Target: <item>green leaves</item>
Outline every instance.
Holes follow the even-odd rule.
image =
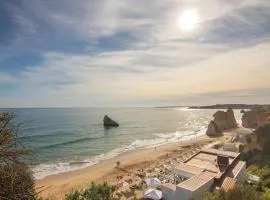
[[[97,184],[93,182],[92,182],[90,186],[80,191],[76,190],[66,195],[65,200],[112,200],[113,198],[113,193],[115,190],[116,189],[115,186],[110,185],[107,183],[106,182],[102,184]]]
[[[263,200],[263,198],[260,192],[256,191],[256,188],[253,187],[249,185],[245,185],[239,184],[238,186],[233,189],[226,192],[227,191],[221,190],[216,190],[211,193],[206,194],[203,199],[204,200]]]

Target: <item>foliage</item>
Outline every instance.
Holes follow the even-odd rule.
[[[270,145],[269,147],[270,139],[270,124],[266,124],[266,125],[259,127],[255,132],[257,136],[258,140],[258,142],[263,148],[264,153],[265,153],[269,154],[270,152]]]
[[[32,176],[31,172],[28,167],[20,164],[16,164],[12,165],[0,166],[0,172],[1,176],[0,181],[0,197],[4,199],[25,200],[34,200],[36,196],[34,186],[34,180]]]
[[[76,190],[74,191],[69,194],[66,195],[65,200],[112,200],[113,198],[113,192],[115,191],[115,187],[110,185],[106,183],[102,184],[96,184],[92,182],[90,186],[85,189],[81,190],[82,191]]]
[[[270,200],[270,189],[267,189],[263,195],[263,199],[266,200]]]
[[[266,165],[262,167],[258,166],[260,165],[252,164],[254,165],[250,165],[247,170],[249,174],[255,175],[258,176],[263,179],[269,177],[270,175],[270,167],[267,165]]]
[[[256,110],[262,112],[270,112],[270,105],[262,105],[258,107],[254,110]]]
[[[203,200],[263,200],[262,194],[255,190],[257,189],[249,185],[245,185],[239,184],[239,185],[234,188],[234,189],[227,191],[227,192],[221,189],[222,190],[216,190],[211,193],[207,193],[203,198]]]
[[[248,167],[247,170],[248,173],[260,177],[260,182],[258,188],[259,190],[263,192],[268,190],[269,188],[270,190],[270,168],[269,161],[270,163],[269,156],[270,155],[265,155],[267,156],[263,156],[261,160],[258,160]]]
[[[25,156],[29,154],[29,153],[28,149],[23,146],[20,142],[20,140],[17,134],[18,133],[19,125],[17,124],[13,125],[12,120],[14,119],[14,115],[12,113],[8,113],[4,112],[5,113],[0,113],[0,165],[5,165],[13,163],[18,163],[22,164],[25,157]]]
[[[20,143],[20,139],[17,135],[19,127],[19,125],[13,124],[14,115],[10,113],[0,113],[0,175],[0,199],[19,200],[31,200],[36,198],[34,186],[34,180],[31,172],[27,166],[24,162],[26,156],[29,155],[29,151]]]

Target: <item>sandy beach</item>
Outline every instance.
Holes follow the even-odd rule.
[[[185,152],[189,157],[190,152],[196,148],[201,147],[209,143],[220,139],[218,138],[212,139],[205,136],[192,140],[186,141],[181,141],[160,146],[156,147],[131,151],[118,156],[107,160],[95,165],[82,169],[78,170],[54,175],[48,176],[41,180],[37,180],[36,187],[39,188],[41,198],[42,197],[48,197],[58,199],[63,199],[66,193],[70,192],[73,189],[79,189],[84,187],[92,181],[99,182],[107,181],[107,182],[115,184],[117,183],[117,177],[121,176],[122,177],[129,176],[138,170],[142,170],[146,169],[156,161],[159,161],[159,163],[165,163],[169,159],[177,158]],[[120,166],[116,167],[117,160],[120,162]]]

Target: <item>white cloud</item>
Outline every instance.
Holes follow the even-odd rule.
[[[110,35],[124,31],[136,31],[141,37],[150,31],[151,36],[156,40],[164,40],[181,37],[184,38],[189,37],[185,34],[181,33],[177,24],[179,16],[183,10],[191,8],[196,8],[200,15],[200,21],[203,22],[215,19],[224,16],[235,9],[250,6],[263,5],[267,3],[262,0],[242,0],[233,2],[220,0],[208,0],[204,1],[198,0],[166,0],[162,1],[150,0],[146,1],[140,0],[137,1],[133,0],[122,1],[108,0],[97,1],[91,0],[85,0],[73,1],[69,0],[65,1],[60,0],[47,2],[31,0],[22,0],[20,8],[13,6],[11,10],[24,31],[28,29],[31,33],[36,31],[33,22],[29,18],[30,15],[37,23],[41,23],[54,29],[55,33],[61,30],[67,30],[88,38],[95,38],[106,35]],[[202,30],[206,27],[200,27]]]
[[[233,3],[221,0],[181,0],[170,0],[162,1],[150,0],[146,1],[138,0],[117,1],[113,0],[93,1],[86,0],[46,1],[22,0],[22,7],[13,9],[14,18],[21,28],[21,35],[38,35],[37,40],[42,40],[43,32],[42,28],[53,32],[52,37],[66,41],[66,34],[85,42],[82,48],[88,50],[83,53],[65,53],[66,49],[53,51],[54,50],[44,51],[44,62],[38,65],[27,67],[21,70],[18,76],[1,78],[3,82],[9,82],[16,77],[20,92],[26,95],[16,101],[7,97],[5,102],[11,102],[23,105],[44,106],[62,105],[67,106],[119,105],[152,102],[168,102],[175,103],[190,96],[197,96],[219,92],[258,90],[264,88],[270,88],[269,75],[269,43],[255,45],[250,41],[246,42],[243,49],[239,45],[233,46],[222,43],[204,43],[204,34],[210,31],[215,20],[233,15],[233,19],[248,23],[247,19],[237,13],[236,9],[242,9],[253,6],[264,5],[266,1],[242,0]],[[177,24],[178,17],[183,10],[196,7],[200,16],[200,24],[194,33],[181,32]],[[109,41],[115,42],[113,35],[125,32],[133,34],[134,38],[125,42],[123,47],[112,50],[106,50],[106,44],[101,45],[99,39],[106,36]],[[94,46],[100,46],[101,50],[94,52]],[[30,99],[34,92],[36,97]],[[221,27],[227,24],[217,24]]]
[[[133,51],[109,52],[94,56],[80,55],[69,55],[58,53],[51,53],[46,56],[46,62],[42,65],[38,67],[30,67],[21,72],[21,79],[20,87],[24,89],[26,93],[31,92],[36,88],[40,89],[41,94],[36,90],[36,99],[40,95],[42,99],[36,100],[38,104],[61,105],[57,103],[62,101],[64,106],[73,106],[77,105],[84,106],[120,105],[124,103],[130,105],[148,102],[172,102],[176,103],[190,96],[195,96],[220,92],[227,93],[231,91],[259,90],[263,88],[270,88],[269,75],[270,71],[269,67],[270,61],[269,55],[270,43],[267,43],[228,52],[227,50],[215,45],[197,45],[192,48],[189,45],[186,47],[190,55],[188,62],[181,65],[182,59],[181,54],[175,53],[175,48],[151,48],[145,51]],[[160,67],[154,61],[155,57],[150,55],[156,55],[157,60],[160,56],[165,55],[165,64]],[[199,51],[204,51],[204,60],[198,59]],[[44,98],[44,94],[46,97],[46,102],[42,103]],[[185,52],[185,44],[181,48]],[[215,55],[216,49],[221,51]],[[167,59],[167,55],[171,55],[171,59]]]

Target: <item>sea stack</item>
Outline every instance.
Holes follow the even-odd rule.
[[[226,111],[218,111],[213,115],[214,119],[209,123],[208,128],[205,134],[211,137],[214,136],[220,136],[224,130],[227,130],[232,129],[237,127],[237,123],[235,118],[233,110],[230,108]]]
[[[230,108],[227,110],[228,124],[228,128],[236,128],[237,126],[237,124],[233,110]]]
[[[217,127],[219,131],[222,131],[228,129],[228,117],[227,112],[223,111],[218,111],[213,115],[214,119],[215,120],[213,120]]]
[[[222,133],[218,128],[214,121],[213,120],[209,123],[206,133],[207,136],[212,137],[221,136],[222,134]]]
[[[108,128],[113,127],[118,127],[119,125],[119,124],[106,115],[105,114],[103,121],[103,123],[104,127]]]

